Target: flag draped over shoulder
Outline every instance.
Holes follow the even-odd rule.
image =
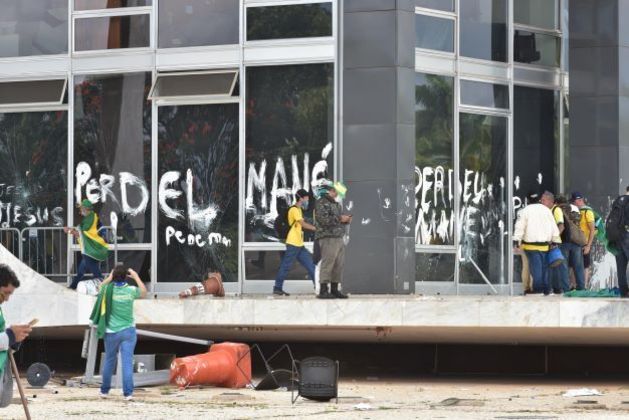
[[[93,308],[90,318],[92,324],[97,326],[97,334],[99,338],[104,337],[109,319],[111,314],[113,295],[113,284],[110,283],[105,285],[99,294]]]
[[[98,215],[94,212],[92,212],[84,217],[79,227],[80,235],[80,242],[82,254],[86,255],[98,261],[103,261],[107,259],[108,255],[108,246],[104,239],[100,235],[98,231]]]

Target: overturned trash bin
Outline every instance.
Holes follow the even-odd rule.
[[[176,359],[172,362],[170,369],[170,383],[175,384],[180,388],[184,388],[195,385],[210,385],[229,388],[243,388],[248,384],[251,377],[251,359],[248,345],[243,343],[234,343],[226,342],[212,345],[207,353],[200,354]]]

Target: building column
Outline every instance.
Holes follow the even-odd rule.
[[[629,25],[624,18],[629,14],[629,0],[569,0],[570,27],[569,50],[570,97],[569,174],[567,185],[571,191],[580,191],[589,199],[593,207],[605,215],[610,208],[610,199],[614,198],[629,185]]]
[[[344,0],[342,52],[343,89],[342,153],[343,177],[349,188],[344,209],[354,215],[346,256],[344,290],[355,293],[384,293],[407,294],[414,292],[415,267],[414,238],[415,215],[414,211],[415,123],[414,119],[415,89],[414,54],[415,39],[414,20],[414,2],[407,0]]]

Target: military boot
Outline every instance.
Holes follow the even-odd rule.
[[[331,295],[336,298],[341,299],[346,299],[349,297],[348,296],[344,294],[338,289],[339,283],[331,283]]]
[[[329,292],[329,288],[327,283],[321,283],[320,291],[318,295],[317,294],[317,298],[322,299],[334,299],[334,296]]]

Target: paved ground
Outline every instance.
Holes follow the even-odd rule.
[[[592,382],[551,380],[540,378],[515,379],[459,378],[435,378],[412,380],[383,380],[376,378],[363,378],[355,380],[344,380],[340,385],[340,403],[319,403],[303,400],[291,405],[289,392],[275,391],[232,390],[213,388],[178,390],[173,387],[157,387],[137,390],[135,402],[125,403],[117,391],[109,400],[99,400],[96,388],[69,388],[58,385],[50,385],[44,390],[28,390],[32,419],[66,419],[70,418],[93,419],[176,419],[180,420],[197,418],[240,419],[310,418],[315,419],[503,419],[612,419],[629,418],[629,386],[619,381]],[[570,398],[560,395],[567,390],[582,387],[595,388],[602,392],[602,396],[575,397]],[[0,418],[23,419],[23,410],[17,398],[14,404],[0,412]]]

